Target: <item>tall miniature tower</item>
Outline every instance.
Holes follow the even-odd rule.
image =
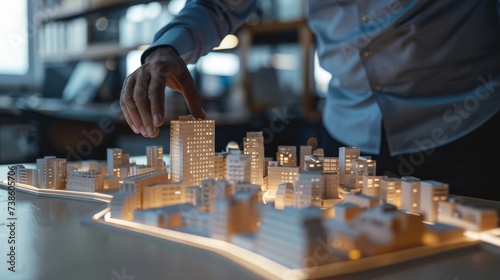
[[[321,201],[323,193],[323,180],[322,175],[320,171],[303,171],[299,173],[299,177],[295,183],[294,197],[295,207],[298,208],[303,208],[308,207],[312,205],[317,206],[321,206]]]
[[[44,156],[46,157],[37,159],[37,169],[39,173],[39,188],[50,189],[64,189],[66,184],[66,159],[61,158],[57,158],[54,156]]]
[[[449,193],[449,188],[448,184],[436,181],[430,180],[426,180],[421,182],[420,203],[420,209],[424,216],[424,220],[430,222],[436,222],[438,215],[438,201],[447,201]]]
[[[170,135],[171,139],[170,148],[170,163],[171,181],[177,182],[181,182],[184,194],[186,186],[196,186],[201,184],[202,180],[214,177],[215,135],[215,120],[196,120],[191,116],[180,116],[178,120],[171,121],[171,128]]]
[[[323,173],[339,173],[339,164],[338,157],[324,157],[323,160]]]
[[[421,183],[419,178],[408,176],[403,176],[401,183],[401,208],[407,211],[415,213],[420,213],[420,195]]]
[[[147,160],[147,164],[151,167],[153,167],[155,171],[164,171],[165,169],[165,164],[163,160],[163,147],[161,146],[147,146],[146,149]]]
[[[402,202],[401,195],[401,186],[402,178],[386,177],[381,180],[380,196],[381,198],[386,200],[388,202],[387,203],[395,205],[398,209],[401,209]]]
[[[122,149],[116,148],[108,148],[107,151],[107,156],[108,174],[118,178],[122,177],[121,171],[120,168],[123,164],[123,153]]]
[[[276,154],[276,161],[278,161],[279,166],[297,166],[297,159],[296,146],[278,146],[278,150]]]
[[[306,169],[304,169],[305,163],[305,156],[313,155],[312,154],[312,147],[308,145],[304,145],[300,146],[300,170],[302,171]]]
[[[357,160],[360,155],[360,149],[353,147],[339,147],[339,174],[340,184],[354,186],[353,163]]]
[[[263,182],[264,172],[264,138],[262,132],[247,132],[246,138],[245,136],[244,141],[244,154],[249,154],[251,157],[251,184],[257,184],[262,186]]]
[[[226,162],[226,178],[231,184],[246,183],[251,183],[251,156],[247,154],[231,154],[227,155]]]

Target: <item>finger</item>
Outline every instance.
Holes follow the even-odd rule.
[[[150,73],[146,73],[139,76],[135,84],[134,90],[134,94],[133,98],[137,109],[140,116],[141,123],[146,131],[146,136],[151,136],[155,134],[157,129],[153,124],[150,102],[148,95],[148,91],[151,78]]]
[[[162,75],[155,74],[151,74],[151,81],[149,85],[149,90],[148,88],[149,94],[150,104],[153,121],[154,126],[159,127],[163,125],[165,120],[165,84],[164,79]]]
[[[142,123],[141,117],[137,108],[135,99],[135,90],[136,78],[131,78],[127,83],[124,90],[124,96],[123,101],[128,113],[131,122],[134,126],[143,136],[147,135],[146,131]]]
[[[127,122],[129,126],[130,126],[134,133],[139,134],[140,132],[135,126],[125,105],[123,101],[124,100],[120,100],[120,106],[125,119]]]
[[[192,77],[186,67],[185,72],[179,76],[179,85],[182,89],[181,93],[182,93],[190,111],[191,115],[197,119],[205,119],[206,115],[201,105],[201,99],[196,88]]]
[[[140,133],[140,124],[134,123],[134,111],[130,109],[135,106],[133,99],[133,88],[135,83],[135,79],[133,76],[129,76],[125,81],[122,90],[120,101],[120,105],[125,118],[127,122],[132,129],[136,134]]]

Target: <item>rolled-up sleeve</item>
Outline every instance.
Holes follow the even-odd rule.
[[[156,48],[163,46],[171,46],[176,50],[186,63],[195,63],[201,56],[205,55],[218,45],[225,36],[234,32],[240,27],[255,8],[255,0],[188,0],[186,4],[179,14],[170,22],[156,33],[152,43],[141,56],[141,63],[144,63],[147,56]]]

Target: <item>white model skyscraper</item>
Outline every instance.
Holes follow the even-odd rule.
[[[170,142],[170,163],[171,181],[177,182],[181,182],[184,196],[186,186],[199,186],[204,179],[214,178],[215,138],[215,120],[196,120],[191,116],[180,116],[178,120],[171,121]]]
[[[39,173],[39,188],[50,189],[64,189],[66,184],[65,180],[66,178],[66,159],[61,158],[57,158],[54,156],[45,156],[44,158],[40,158],[36,160],[37,165],[37,169]]]
[[[262,186],[263,182],[264,172],[264,140],[262,132],[247,132],[247,136],[244,139],[244,154],[249,154],[251,157],[251,184],[257,184]]]
[[[163,147],[161,146],[147,146],[146,149],[147,160],[147,164],[151,167],[153,167],[155,171],[164,171],[165,169],[165,165],[163,159]]]
[[[360,149],[353,147],[339,147],[339,174],[340,184],[351,186],[355,186],[353,171],[353,163],[359,158],[360,154]]]

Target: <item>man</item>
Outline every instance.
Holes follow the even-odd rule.
[[[320,143],[327,153],[337,150],[339,146],[354,146],[360,148],[363,154],[372,155],[377,161],[379,173],[396,176],[410,176],[441,181],[449,184],[451,193],[500,200],[496,175],[498,164],[490,164],[489,160],[498,158],[500,139],[494,131],[499,129],[500,87],[500,24],[497,0],[462,1],[444,0],[440,1],[426,0],[335,1],[309,0],[307,13],[311,30],[316,34],[318,54],[321,66],[333,75],[323,113],[323,121],[328,135]],[[194,83],[186,66],[209,52],[225,35],[236,31],[252,11],[256,1],[230,0],[194,0],[189,2],[177,17],[155,35],[154,41],[142,56],[142,66],[126,79],[121,96],[121,104],[126,120],[134,131],[148,137],[156,137],[164,120],[164,86],[168,87],[183,94],[193,116],[200,119],[205,117]]]

